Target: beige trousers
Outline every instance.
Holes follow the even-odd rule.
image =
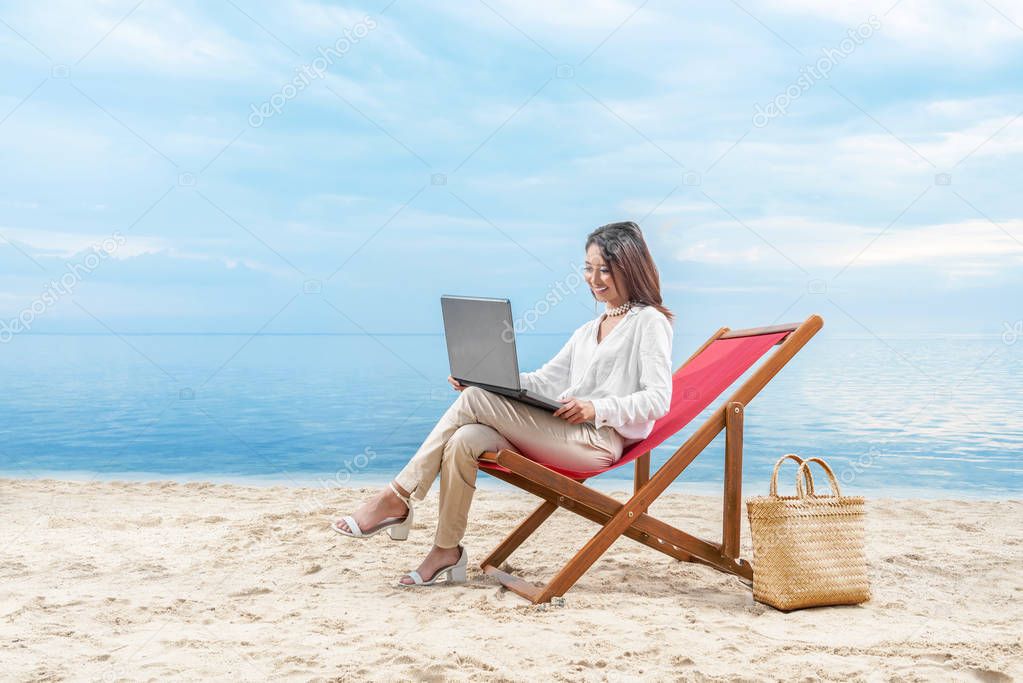
[[[503,448],[512,449],[538,462],[583,471],[609,466],[621,457],[624,440],[612,427],[598,428],[591,423],[573,424],[542,409],[513,400],[477,387],[467,387],[450,406],[413,457],[396,477],[395,482],[417,500],[424,499],[438,474],[441,478],[439,519],[434,543],[441,548],[456,548],[464,535],[478,471],[478,457],[485,452],[495,452]]]

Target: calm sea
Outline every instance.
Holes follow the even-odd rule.
[[[117,479],[158,478],[345,485],[376,484],[399,470],[456,395],[445,383],[448,368],[442,335],[327,336],[167,335],[139,336],[23,335],[0,347],[0,371],[4,379],[0,400],[0,474],[7,476]],[[1018,498],[1023,490],[1023,401],[1023,346],[996,337],[837,338],[821,334],[747,407],[744,493],[764,493],[775,458],[788,452],[826,457],[849,493]],[[723,436],[692,464],[680,480],[695,491],[717,490],[723,459]],[[568,335],[524,335],[519,341],[522,367],[534,369],[557,350]],[[605,487],[624,489],[632,478],[631,468],[625,467],[592,481]],[[679,334],[675,343],[676,366],[703,339]],[[700,421],[655,451],[655,466],[664,460]],[[792,470],[782,480],[791,488]]]

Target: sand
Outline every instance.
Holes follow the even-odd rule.
[[[349,510],[369,489],[313,489],[202,484],[0,480],[0,678],[19,680],[270,680],[699,680],[1008,680],[1023,676],[1023,502],[875,500],[870,503],[868,529],[874,600],[864,605],[782,613],[755,602],[746,584],[705,567],[677,562],[626,539],[619,541],[566,596],[562,606],[532,606],[472,566],[535,504],[529,496],[509,491],[479,490],[465,543],[471,552],[468,585],[411,590],[391,586],[402,571],[415,567],[429,546],[436,517],[436,488],[420,507],[410,540],[395,543],[383,535],[363,541],[339,537],[326,526],[330,514]],[[532,579],[546,579],[597,527],[561,510],[509,560],[513,569]],[[652,508],[655,515],[711,538],[720,516],[718,500],[672,493]]]

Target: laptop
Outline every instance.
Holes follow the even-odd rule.
[[[564,406],[559,401],[521,389],[511,307],[509,299],[453,296],[441,296],[441,303],[451,374],[462,385],[478,387],[552,412]]]

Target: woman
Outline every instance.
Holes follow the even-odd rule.
[[[474,387],[465,387],[449,376],[448,381],[460,394],[403,470],[382,490],[332,526],[336,532],[362,538],[387,530],[393,539],[404,541],[413,522],[412,497],[421,502],[439,473],[441,478],[439,519],[433,547],[418,568],[398,580],[402,586],[430,585],[444,576],[448,582],[465,580],[467,553],[460,543],[466,527],[481,454],[508,448],[541,462],[580,472],[614,465],[626,447],[650,434],[655,420],[668,412],[671,392],[672,313],[662,305],[658,273],[638,225],[624,221],[599,227],[586,238],[584,276],[596,301],[606,304],[602,316],[581,326],[558,353],[538,371],[520,374],[522,388],[559,399],[564,405],[553,413]]]

